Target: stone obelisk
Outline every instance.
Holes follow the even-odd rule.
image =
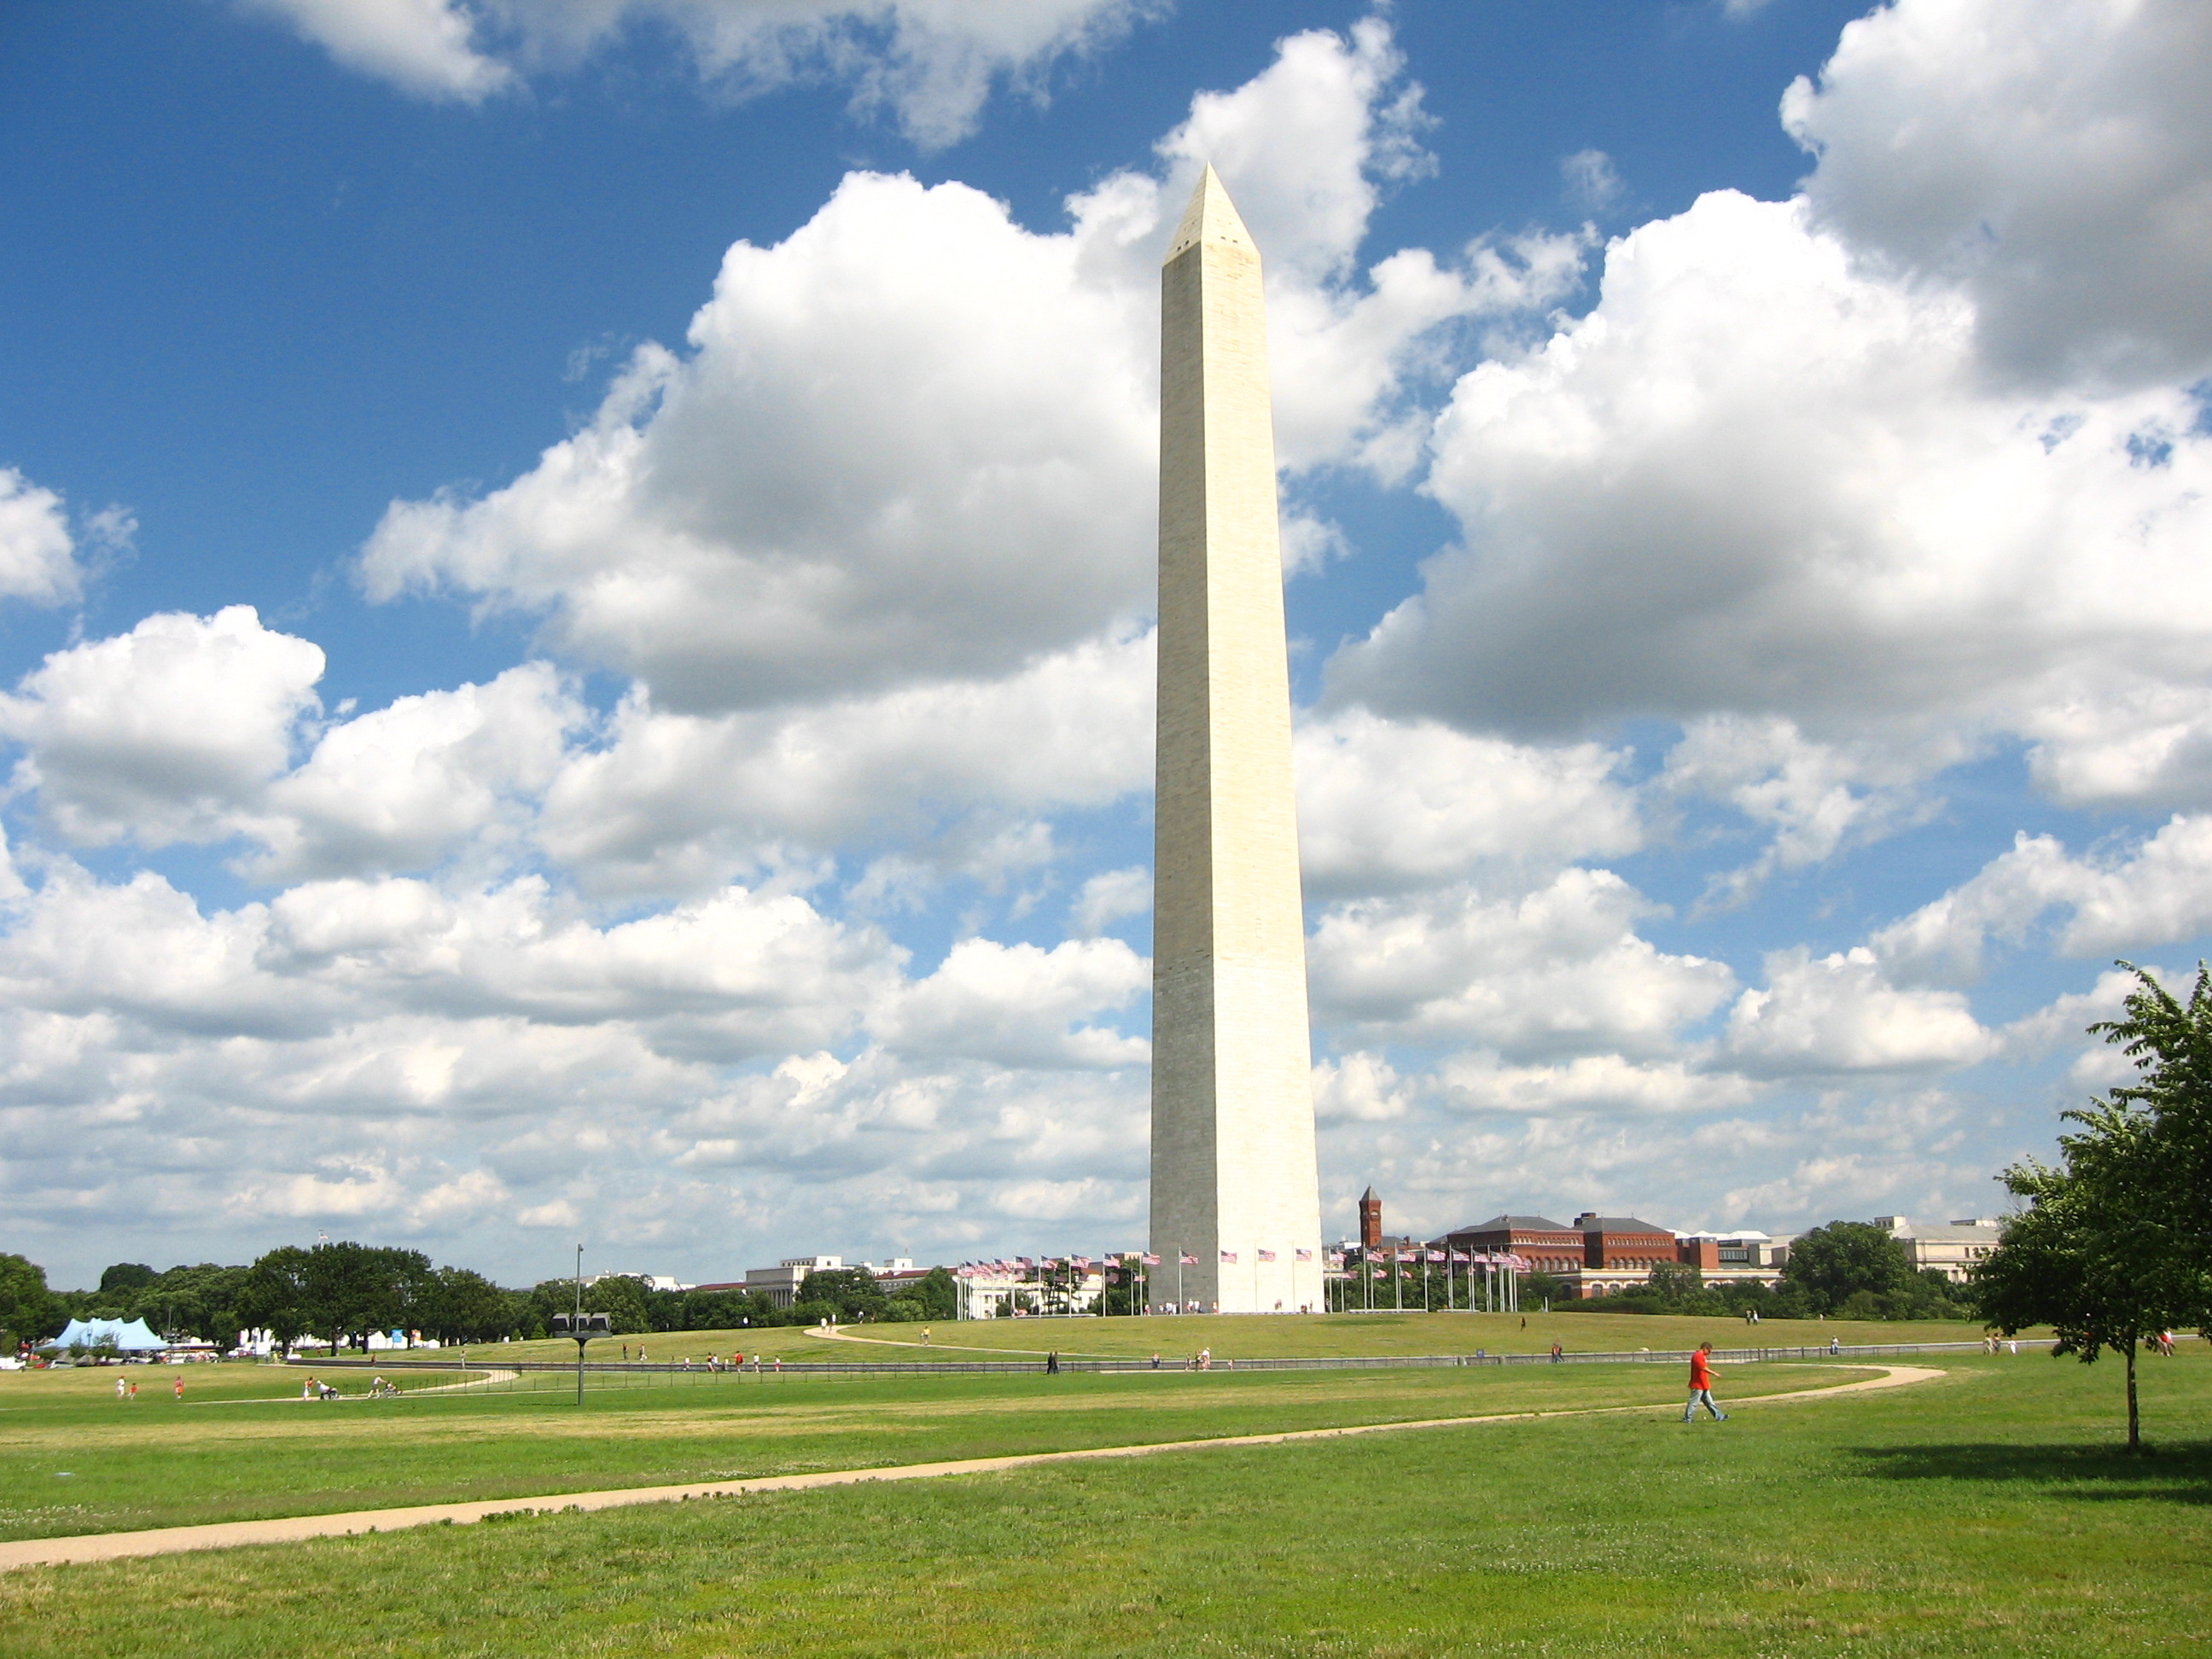
[[[1163,268],[1155,926],[1151,1188],[1151,1299],[1246,1312],[1322,1307],[1319,1213],[1285,630],[1264,304],[1260,254],[1218,179],[1208,166],[1178,228]]]

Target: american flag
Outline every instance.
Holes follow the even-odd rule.
[[[1078,1268],[1086,1270],[1093,1264],[1091,1259],[1086,1255],[1075,1255],[1069,1258],[1070,1264]]]
[[[1467,1253],[1454,1251],[1451,1255],[1451,1261],[1458,1263],[1467,1263],[1472,1259]]]
[[[1262,1249],[1256,1251],[1257,1260],[1263,1263],[1273,1263],[1277,1259],[1277,1253],[1272,1250]]]
[[[1235,1251],[1224,1249],[1218,1252],[1221,1263],[1227,1265],[1234,1265],[1237,1263],[1238,1257]]]
[[[1199,1266],[1199,1258],[1195,1253],[1183,1252],[1178,1256],[1182,1265],[1193,1266]]]
[[[1036,1266],[1036,1261],[1025,1256],[1018,1256],[1014,1261],[1014,1265],[1024,1269],[1028,1269]]]
[[[1340,1269],[1345,1267],[1346,1258],[1342,1252],[1330,1252],[1327,1258],[1328,1265],[1332,1267]]]
[[[1147,1254],[1143,1254],[1139,1257],[1143,1266],[1151,1267],[1161,1265],[1161,1258],[1156,1255]]]
[[[1378,1267],[1371,1270],[1373,1278],[1378,1279],[1383,1279],[1387,1276],[1384,1269]]]
[[[1300,1262],[1311,1262],[1314,1259],[1314,1252],[1309,1249],[1299,1249],[1295,1253],[1295,1260]]]

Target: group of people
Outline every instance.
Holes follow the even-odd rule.
[[[115,1383],[115,1394],[118,1401],[135,1401],[138,1394],[138,1385],[135,1378],[118,1376]],[[173,1391],[175,1401],[182,1401],[185,1396],[185,1386],[183,1374],[179,1371],[173,1378]]]
[[[727,1370],[743,1370],[747,1366],[747,1358],[742,1351],[733,1351],[726,1360],[718,1353],[711,1352],[702,1359],[688,1354],[680,1363],[686,1371],[702,1367],[714,1374]],[[778,1373],[781,1369],[781,1359],[756,1353],[750,1362],[756,1375],[770,1367]],[[635,1363],[650,1363],[648,1352],[642,1344],[635,1351]],[[621,1348],[624,1363],[632,1363],[633,1358],[629,1344]]]

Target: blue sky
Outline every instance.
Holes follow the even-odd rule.
[[[76,1282],[113,1260],[234,1259],[320,1231],[393,1241],[528,1279],[580,1237],[610,1264],[708,1278],[799,1249],[940,1256],[1131,1244],[1143,1225],[1153,268],[1197,166],[1219,167],[1268,256],[1297,688],[1326,1230],[1370,1180],[1409,1229],[1512,1209],[1629,1208],[1682,1228],[1989,1212],[2001,1163],[2049,1146],[2057,1112],[2113,1076],[2081,1028],[2114,1006],[2113,957],[2185,969],[2212,926],[2212,596],[2198,568],[2207,500],[2207,25],[2184,4],[2053,4],[2026,23],[1992,0],[1573,7],[1028,3],[191,0],[10,10],[0,38],[0,723],[9,771],[0,895],[0,1172],[16,1248]]]

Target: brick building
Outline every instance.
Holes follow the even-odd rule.
[[[1579,1272],[1583,1265],[1584,1244],[1581,1233],[1575,1228],[1540,1216],[1504,1214],[1448,1232],[1443,1242],[1454,1249],[1511,1253],[1528,1259],[1534,1270],[1565,1277]]]

